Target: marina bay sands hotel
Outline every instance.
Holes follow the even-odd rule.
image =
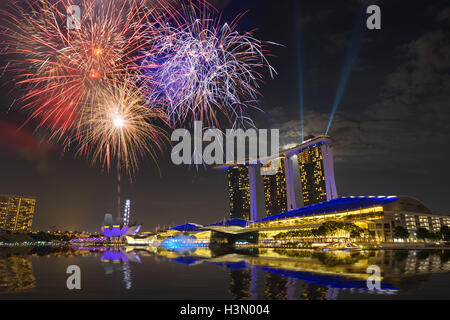
[[[295,147],[281,152],[267,164],[248,164],[244,165],[232,164],[217,167],[218,170],[226,170],[228,178],[228,188],[231,219],[243,219],[253,221],[258,220],[257,213],[256,177],[257,167],[260,166],[263,177],[266,215],[270,216],[293,210],[297,208],[294,184],[294,166],[293,159],[297,156],[300,175],[303,205],[307,206],[338,198],[334,175],[332,139],[328,136],[319,136],[310,139]]]

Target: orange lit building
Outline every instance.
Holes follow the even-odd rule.
[[[19,196],[13,195],[0,195],[0,230],[17,231],[29,231],[31,228],[33,218],[35,210],[36,198],[32,197]]]

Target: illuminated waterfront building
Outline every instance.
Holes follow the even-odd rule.
[[[383,239],[386,241],[399,241],[399,239],[395,239],[394,234],[395,227],[400,226],[408,230],[409,234],[409,241],[416,241],[416,231],[420,228],[426,229],[432,233],[438,233],[444,225],[445,226],[450,227],[450,216],[438,215],[434,214],[431,210],[420,201],[412,197],[402,196],[399,200],[385,207],[385,219],[376,224],[375,229],[378,238]]]
[[[257,221],[256,178],[256,167],[260,165],[264,183],[264,191],[266,210],[266,215],[269,216],[297,209],[294,181],[294,167],[293,160],[297,155],[302,185],[303,200],[305,206],[338,198],[335,184],[332,145],[332,139],[327,136],[320,136],[308,140],[288,150],[280,151],[278,155],[258,159],[255,163],[245,165],[236,163],[228,163],[222,166],[215,167],[216,170],[226,170],[228,178],[228,188],[230,208],[230,219],[244,219],[252,221]]]
[[[105,214],[103,223],[101,229],[102,234],[111,239],[114,238],[120,238],[126,234],[128,232],[129,228],[127,225],[121,224],[122,221],[115,223],[113,218],[111,214]]]
[[[288,211],[287,202],[287,192],[285,168],[284,169],[286,158],[282,157],[273,161],[277,169],[276,173],[272,175],[263,175],[266,210],[266,216],[276,215],[280,213]],[[263,171],[266,165],[262,165],[262,169]],[[271,167],[274,164],[268,164],[267,166]]]
[[[230,218],[235,219],[256,220],[256,214],[255,175],[256,175],[254,166],[234,166],[227,169],[230,214]]]
[[[352,293],[390,295],[410,292],[439,273],[445,273],[450,271],[450,262],[448,258],[448,252],[444,250],[420,251],[412,250],[364,250],[357,253],[342,250],[323,252],[319,252],[312,250],[269,248],[260,249],[252,254],[232,254],[218,257],[207,248],[194,250],[188,253],[172,251],[154,251],[155,253],[178,263],[193,265],[211,263],[217,266],[223,266],[233,270],[252,271],[248,273],[244,272],[231,280],[234,287],[230,291],[235,299],[240,296],[253,298],[259,298],[255,288],[263,289],[264,298],[277,300],[286,299],[292,300],[299,299],[318,300],[316,299],[336,300],[341,292],[347,295]],[[369,267],[376,265],[383,271],[383,278],[379,288],[369,289],[367,285],[368,276],[367,271]],[[251,284],[249,288],[246,277],[250,277]],[[259,275],[252,270],[260,270]],[[241,270],[241,266],[248,266]],[[299,285],[294,285],[297,280]]]
[[[256,221],[234,220],[203,226],[190,223],[163,231],[168,237],[187,232],[193,235],[209,233],[206,237],[202,236],[202,241],[220,239],[228,243],[241,243],[276,242],[281,239],[288,242],[313,243],[342,243],[350,240],[365,243],[411,243],[421,241],[416,234],[417,229],[424,228],[434,233],[439,232],[442,226],[450,227],[450,216],[438,215],[434,214],[421,201],[409,196],[360,196],[356,197],[343,197],[313,205],[296,209],[267,217]],[[362,230],[358,237],[353,236],[349,230],[341,229],[332,234],[318,235],[313,232],[326,223],[335,223],[355,226]],[[410,236],[405,239],[397,239],[394,232],[397,227],[402,227],[408,230]]]
[[[331,200],[332,199],[337,198],[337,194],[334,175],[333,154],[331,143],[332,141],[330,137],[322,136],[307,141],[300,146],[298,157],[302,189],[303,200],[304,206]]]
[[[0,195],[0,229],[11,231],[29,231],[31,227],[35,209],[36,202],[36,198],[32,197],[28,197],[11,195]]]
[[[134,223],[130,224],[130,200],[127,200],[125,206],[124,217],[120,217],[115,220],[111,214],[105,214],[103,223],[101,227],[101,231],[103,235],[110,239],[115,239],[117,240],[122,238],[125,236],[136,236],[140,231],[142,227],[141,225]]]
[[[450,216],[436,215],[420,201],[410,196],[401,196],[379,197],[371,196],[369,197],[344,197],[290,211],[274,216],[264,218],[249,226],[249,230],[263,230],[263,239],[271,239],[280,234],[292,231],[303,231],[303,235],[288,237],[288,240],[295,238],[304,241],[336,241],[351,238],[348,232],[337,233],[331,236],[321,237],[311,235],[306,231],[315,229],[327,222],[333,222],[352,223],[364,230],[364,234],[360,241],[381,243],[386,242],[417,242],[416,233],[417,229],[424,228],[432,232],[438,232],[442,226],[450,226]],[[395,239],[394,230],[399,226],[409,230],[409,239]]]
[[[241,230],[221,230],[222,235],[233,234],[233,237],[240,233],[254,237],[256,232],[258,239],[277,240],[282,239],[303,242],[344,242],[354,238],[357,232],[358,242],[390,243],[422,241],[417,239],[417,230],[423,228],[436,235],[440,232],[443,226],[450,227],[450,216],[436,215],[417,199],[407,196],[377,197],[373,196],[345,197],[338,198],[334,175],[332,140],[329,136],[318,136],[288,150],[282,151],[278,155],[258,160],[263,175],[266,209],[266,217],[260,220],[256,219],[256,212],[249,215],[249,211],[253,212],[251,204],[256,203],[255,192],[254,165],[246,166],[227,166],[216,168],[228,170],[230,197],[231,217],[249,220],[249,226],[243,226]],[[292,160],[296,155],[298,160],[304,206],[300,208],[296,208],[293,178],[293,165]],[[327,222],[342,226],[335,234],[324,233],[318,228]],[[409,238],[397,239],[394,233],[397,227],[399,238],[402,230],[397,226],[408,230]],[[228,237],[231,242],[232,237]]]

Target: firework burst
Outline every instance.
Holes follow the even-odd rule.
[[[117,160],[118,169],[124,168],[131,176],[136,172],[140,157],[148,156],[154,159],[167,137],[154,123],[161,120],[173,127],[180,125],[190,126],[196,121],[201,121],[205,127],[221,127],[224,119],[231,125],[252,123],[247,110],[258,106],[259,85],[263,78],[261,71],[267,68],[272,76],[275,72],[268,62],[264,43],[256,39],[251,32],[240,33],[235,29],[240,16],[230,23],[222,23],[219,13],[203,0],[126,0],[42,0],[24,0],[21,5],[13,1],[9,10],[2,12],[4,19],[0,31],[6,39],[4,54],[9,56],[8,70],[16,75],[16,84],[25,91],[20,103],[39,124],[50,130],[50,139],[62,143],[66,149],[76,144],[78,149],[77,153],[105,166],[109,170],[113,161]],[[82,9],[78,27],[69,29],[67,8],[74,4]]]
[[[154,30],[152,46],[143,66],[147,69],[151,66],[159,66],[151,70],[155,81],[148,84],[148,100],[150,105],[159,105],[166,110],[171,125],[192,125],[194,121],[200,121],[206,126],[221,127],[221,116],[231,125],[253,123],[248,116],[248,109],[257,107],[259,94],[258,87],[264,76],[257,70],[268,68],[272,77],[275,71],[267,61],[264,43],[258,40],[249,32],[241,34],[236,29],[236,25],[241,16],[231,23],[222,23],[216,11],[203,1],[194,2],[190,1],[179,10],[171,6],[166,7],[168,18]]]
[[[155,108],[151,109],[145,106],[145,98],[139,90],[120,83],[115,83],[112,87],[101,91],[98,95],[98,100],[86,109],[80,121],[79,132],[75,141],[78,148],[77,155],[91,158],[93,164],[99,163],[108,169],[113,165],[112,161],[117,161],[118,170],[124,169],[130,177],[134,175],[138,167],[139,158],[150,157],[157,163],[156,158],[157,151],[161,151],[162,146],[168,141],[167,134],[155,124],[165,120],[165,114]]]
[[[128,86],[135,87],[129,74],[137,74],[141,71],[136,62],[141,58],[137,53],[146,45],[147,31],[152,26],[148,19],[153,13],[139,1],[133,0],[116,1],[112,0],[79,0],[78,5],[83,11],[79,21],[80,28],[68,29],[67,25],[69,0],[36,0],[26,2],[25,6],[11,4],[11,10],[3,13],[7,19],[1,32],[6,36],[7,54],[13,57],[9,64],[9,69],[17,74],[17,82],[26,92],[22,98],[24,108],[30,112],[30,118],[38,119],[40,125],[51,129],[52,137],[66,138],[76,131],[86,107],[96,101],[103,88],[113,85],[117,82],[129,81]]]

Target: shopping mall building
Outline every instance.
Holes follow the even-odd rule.
[[[327,222],[353,223],[364,230],[361,240],[380,243],[385,242],[417,241],[416,232],[419,228],[424,228],[431,232],[439,232],[442,226],[450,226],[450,216],[436,215],[420,201],[410,196],[378,196],[369,196],[365,197],[344,197],[290,211],[274,216],[270,216],[249,225],[249,229],[258,230],[261,238],[272,239],[278,234],[291,231],[316,229]],[[409,231],[409,239],[395,239],[394,230],[398,225]],[[349,238],[348,232],[343,231],[335,234],[327,239],[332,241],[336,238]],[[305,236],[302,238],[315,238],[312,236]]]
[[[224,239],[228,233],[234,242],[264,243],[279,239],[278,235],[289,232],[290,236],[283,238],[283,242],[297,242],[312,243],[335,242],[351,238],[350,232],[343,230],[338,231],[331,235],[323,236],[311,235],[307,231],[317,229],[327,222],[338,222],[346,224],[354,224],[364,231],[356,241],[371,243],[385,243],[414,242],[418,241],[416,232],[419,228],[424,228],[433,233],[439,232],[442,226],[450,226],[450,216],[432,214],[431,210],[420,201],[410,196],[361,196],[359,197],[342,197],[300,208],[276,215],[269,216],[255,222],[239,219],[234,219],[204,226],[191,223],[171,228],[161,232],[167,236],[175,236],[182,233],[188,233],[195,236],[203,241],[210,239],[219,238]],[[409,239],[396,239],[393,232],[398,225],[409,231]],[[306,231],[294,233],[290,231]]]

